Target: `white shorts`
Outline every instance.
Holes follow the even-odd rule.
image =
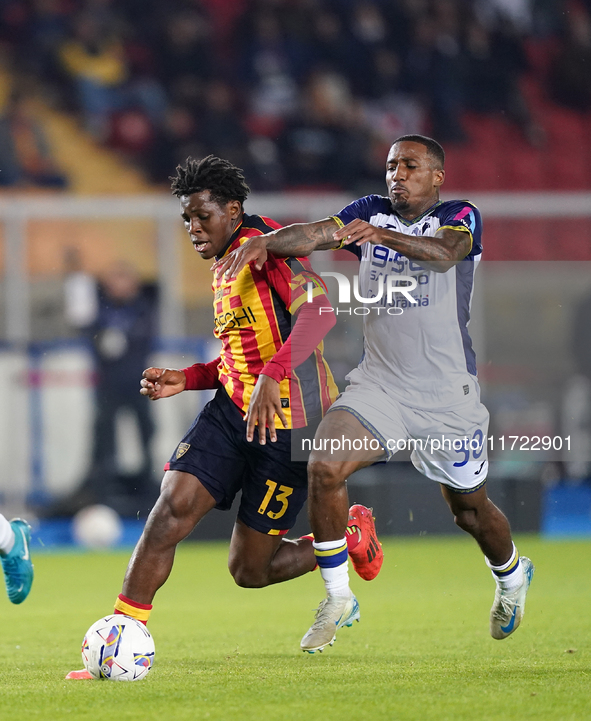
[[[345,410],[353,414],[360,422],[380,443],[386,453],[389,462],[399,450],[411,450],[411,462],[425,476],[449,487],[456,492],[472,492],[478,489],[486,480],[488,470],[487,443],[489,416],[488,410],[479,400],[478,383],[474,383],[476,391],[473,395],[473,400],[453,410],[440,410],[430,411],[410,407],[400,402],[377,385],[365,378],[360,382],[353,379],[345,391],[333,404],[328,411]]]

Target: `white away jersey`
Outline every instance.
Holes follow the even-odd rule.
[[[438,228],[447,227],[469,233],[472,243],[470,251],[466,258],[443,274],[430,270],[383,245],[344,246],[360,258],[359,281],[360,296],[366,299],[381,297],[379,301],[366,306],[372,309],[364,317],[364,355],[359,367],[352,372],[352,377],[366,375],[399,401],[416,408],[431,409],[448,409],[472,400],[479,391],[476,379],[476,360],[468,330],[474,273],[482,253],[481,236],[481,217],[477,208],[467,201],[456,200],[437,203],[419,217],[407,222],[393,211],[389,198],[372,194],[353,202],[336,215],[346,225],[357,217],[374,225],[411,235],[434,236]],[[408,293],[417,303],[412,303],[396,291],[387,303],[388,277],[408,276],[416,280],[416,287]]]

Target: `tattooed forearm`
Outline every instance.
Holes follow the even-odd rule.
[[[461,260],[470,252],[471,244],[471,236],[467,233],[450,229],[443,229],[433,237],[425,236],[413,236],[391,231],[382,242],[386,246],[390,247],[410,259],[421,262],[424,266],[438,272],[444,272]]]
[[[394,249],[403,255],[413,260],[420,261],[443,261],[456,259],[448,246],[434,242],[434,237],[423,236],[411,237],[396,233],[399,237],[388,240],[383,244]]]
[[[333,238],[333,234],[338,227],[336,222],[331,218],[316,222],[303,224],[294,224],[267,234],[268,241],[266,246],[268,251],[281,256],[307,256],[316,250],[323,250],[337,247],[340,243]]]

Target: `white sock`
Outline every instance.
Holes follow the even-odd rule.
[[[0,513],[0,555],[7,555],[12,550],[15,539],[14,532],[8,520]]]
[[[510,592],[514,591],[522,585],[524,581],[524,575],[520,557],[514,543],[513,550],[510,559],[504,564],[500,566],[494,566],[488,559],[484,559],[491,570],[493,577],[501,589]]]
[[[336,541],[320,542],[313,541],[313,546],[318,563],[320,572],[323,579],[329,596],[337,596],[348,597],[351,593],[349,586],[348,565],[348,557],[346,539],[344,538]]]

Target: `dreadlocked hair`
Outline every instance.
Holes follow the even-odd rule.
[[[185,166],[178,165],[176,169],[176,177],[170,177],[172,193],[178,197],[189,195],[209,189],[212,200],[222,205],[233,200],[237,200],[243,203],[251,190],[246,183],[242,170],[228,161],[215,156],[210,155],[198,161],[190,156],[187,160]]]

